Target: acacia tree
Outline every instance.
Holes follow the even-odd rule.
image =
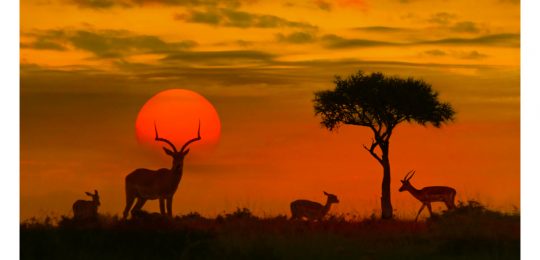
[[[334,90],[319,91],[315,93],[314,104],[315,114],[321,117],[321,124],[332,132],[343,124],[369,127],[373,133],[372,143],[364,147],[376,160],[383,168],[382,192],[381,201],[381,218],[390,220],[393,216],[390,192],[391,175],[389,155],[390,141],[393,131],[397,125],[403,122],[413,122],[423,125],[430,124],[438,128],[444,123],[452,121],[455,113],[451,105],[438,101],[438,93],[432,89],[431,85],[421,80],[410,78],[405,79],[386,76],[379,72],[368,75],[360,71],[355,74],[351,75],[344,79],[338,76],[334,79],[335,86]]]

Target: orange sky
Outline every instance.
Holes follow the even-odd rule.
[[[101,211],[118,215],[124,206],[123,178],[134,169],[170,167],[170,160],[165,155],[144,149],[137,142],[134,125],[138,111],[149,98],[163,89],[184,88],[198,92],[214,104],[222,124],[221,141],[213,151],[193,149],[186,161],[184,178],[175,197],[173,210],[177,215],[196,210],[209,216],[245,206],[260,214],[287,214],[289,201],[299,198],[323,201],[322,189],[338,195],[341,203],[331,211],[367,215],[378,211],[382,170],[361,146],[371,140],[370,131],[359,127],[345,127],[333,134],[322,128],[313,112],[313,91],[333,88],[333,75],[346,75],[359,70],[420,78],[432,84],[443,100],[451,103],[457,112],[455,123],[439,129],[410,125],[400,125],[391,140],[392,198],[397,215],[411,217],[420,205],[409,194],[397,193],[399,180],[410,168],[417,171],[412,183],[418,187],[430,185],[447,185],[457,188],[459,199],[478,199],[495,208],[510,210],[520,203],[519,186],[520,46],[519,1],[508,0],[456,1],[430,0],[331,1],[317,0],[293,1],[234,0],[118,0],[21,0],[21,219],[52,213],[68,214],[73,201],[85,197],[83,191],[98,189],[102,197]],[[158,202],[148,202],[144,208],[156,211]]]

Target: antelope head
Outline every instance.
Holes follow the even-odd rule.
[[[89,192],[85,192],[85,194],[91,197],[92,197],[92,201],[98,206],[100,206],[100,202],[99,195],[97,189],[96,191],[95,189],[94,194],[93,194]]]
[[[403,180],[401,180],[402,185],[399,190],[401,192],[402,192],[410,188],[411,186],[409,180],[414,176],[415,172],[414,170],[410,170],[406,175]]]
[[[155,130],[155,141],[163,142],[169,145],[172,149],[172,150],[165,147],[163,149],[165,153],[173,158],[172,168],[170,169],[174,172],[177,172],[182,169],[185,156],[189,153],[190,149],[186,148],[192,143],[201,140],[200,131],[200,120],[197,133],[197,137],[189,140],[182,146],[180,150],[177,150],[174,144],[170,141],[164,138],[159,137],[157,127],[154,122]]]
[[[324,195],[326,195],[328,199],[328,203],[339,203],[339,201],[336,195],[327,193],[328,192],[323,191]]]

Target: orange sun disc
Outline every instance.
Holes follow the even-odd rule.
[[[220,120],[215,108],[206,98],[195,92],[184,89],[170,89],[158,93],[148,100],[143,106],[138,114],[135,125],[137,139],[140,144],[152,148],[159,148],[164,147],[171,149],[166,143],[155,141],[155,136],[154,123],[156,124],[159,137],[170,140],[179,151],[183,144],[189,140],[197,137],[197,130],[200,119],[200,126],[201,140],[193,143],[188,147],[199,149],[213,147],[218,143],[221,129],[221,125]]]

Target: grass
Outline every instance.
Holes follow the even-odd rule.
[[[342,216],[332,216],[321,222],[290,221],[284,216],[262,218],[252,215],[248,209],[242,209],[210,219],[194,213],[167,219],[153,215],[122,222],[117,216],[100,216],[99,220],[82,223],[63,216],[56,224],[48,218],[42,221],[31,220],[21,223],[21,259],[520,259],[520,214],[508,214],[490,210],[475,201],[467,203],[460,203],[456,209],[433,217],[424,222],[401,220],[379,220],[374,218],[350,221]]]

